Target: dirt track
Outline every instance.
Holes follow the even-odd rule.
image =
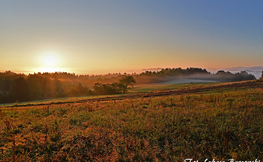
[[[88,99],[83,100],[75,101],[68,102],[68,101],[63,102],[35,104],[20,105],[6,106],[4,107],[16,107],[35,106],[41,106],[55,104],[61,104],[76,103],[93,102],[100,101],[119,100],[130,98],[145,97],[163,96],[170,95],[179,95],[183,94],[196,93],[201,91],[218,89],[227,88],[263,88],[263,82],[259,81],[243,81],[241,82],[237,82],[225,83],[208,86],[206,86],[195,88],[171,90],[168,90],[157,92],[141,93],[131,94],[120,96],[105,97]]]

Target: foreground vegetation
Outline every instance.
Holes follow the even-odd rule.
[[[77,161],[178,161],[182,161],[186,158],[192,158],[201,161],[207,158],[211,160],[224,160],[232,158],[236,160],[253,160],[257,159],[262,160],[263,156],[263,83],[258,81],[257,87],[248,87],[209,89],[193,93],[189,93],[156,97],[141,97],[129,98],[118,100],[111,98],[107,101],[94,100],[83,103],[74,103],[68,104],[36,106],[13,108],[3,107],[0,110],[0,161]]]

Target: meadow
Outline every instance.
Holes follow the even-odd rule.
[[[136,87],[130,90],[130,97],[117,96],[111,97],[107,96],[106,99],[86,98],[70,102],[54,101],[42,105],[36,104],[9,107],[5,106],[0,108],[0,161],[183,161],[187,158],[202,161],[206,159],[219,161],[228,159],[243,160],[263,160],[263,81],[249,81],[236,87],[236,83],[226,83],[225,86],[220,83],[190,84],[179,84],[156,86],[146,86]]]

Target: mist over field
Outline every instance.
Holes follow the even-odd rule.
[[[217,69],[209,68],[209,70],[211,73],[215,73],[219,70],[231,71],[229,72],[233,73],[236,73],[242,71],[244,71],[249,72],[247,73],[254,75],[258,80],[261,77],[263,69],[263,66],[256,66],[252,67],[235,67],[227,68]]]
[[[246,71],[251,74],[252,74],[258,79],[261,77],[263,69],[263,66],[259,66],[255,67],[237,67],[226,69],[227,70],[231,71],[229,72],[233,72],[235,73],[239,71]]]
[[[217,82],[219,81],[211,80],[197,79],[186,79],[180,78],[182,79],[176,79],[169,81],[161,83],[159,84],[175,84],[190,83],[206,83],[213,82]]]

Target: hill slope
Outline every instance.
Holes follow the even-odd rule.
[[[263,95],[262,82],[248,82],[232,83],[220,85],[195,85],[191,87],[174,90],[168,90],[154,91],[150,93],[136,94],[111,98],[102,98],[82,101],[78,103],[70,103],[23,107],[0,108],[0,161],[9,161],[13,160],[22,161],[28,160],[39,161],[89,161],[182,161],[187,158],[192,158],[201,161],[207,159],[223,160],[232,159],[238,160],[251,159],[263,159],[263,149],[263,122],[262,118],[263,112]]]

